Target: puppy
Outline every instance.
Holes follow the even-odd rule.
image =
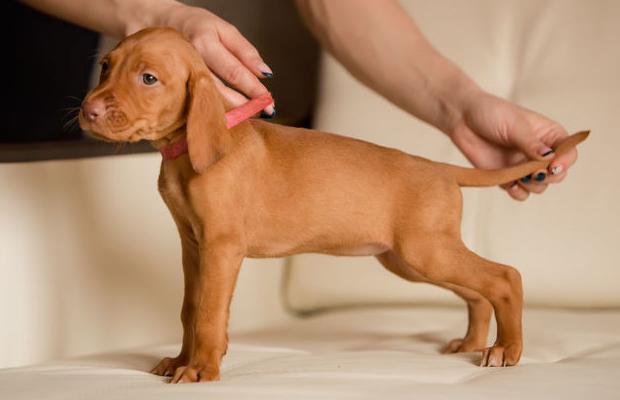
[[[533,161],[501,170],[479,170],[438,163],[359,140],[311,130],[286,127],[255,120],[239,121],[239,115],[253,110],[231,109],[215,88],[209,72],[196,50],[178,33],[170,28],[145,29],[125,39],[102,60],[100,84],[83,101],[80,117],[81,127],[102,139],[119,142],[149,140],[163,155],[158,188],[172,215],[181,237],[185,290],[182,310],[183,342],[179,356],[162,360],[151,372],[172,377],[171,383],[219,380],[221,360],[227,349],[227,324],[230,301],[243,257],[279,257],[310,252],[336,255],[375,256],[386,269],[407,280],[428,282],[451,290],[468,302],[469,326],[466,337],[449,342],[448,352],[483,350],[482,366],[510,366],[518,363],[522,350],[522,291],[520,275],[515,268],[484,259],[466,248],[459,236],[462,210],[460,186],[493,186],[506,183],[547,167],[550,161]],[[559,155],[585,139],[589,132],[581,132],[570,137],[554,151]],[[489,322],[494,309],[498,331],[494,345],[485,349]],[[270,103],[258,105],[256,111]]]

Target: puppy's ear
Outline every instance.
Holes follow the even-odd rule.
[[[226,126],[225,111],[224,105],[210,76],[205,71],[191,74],[188,84],[188,104],[186,130],[190,161],[195,172],[202,173],[210,165],[223,156],[226,152],[231,140],[230,133]]]

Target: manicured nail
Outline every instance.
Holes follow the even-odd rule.
[[[268,119],[273,119],[276,115],[276,110],[275,106],[273,106],[273,110],[271,114],[270,114],[263,110],[260,115],[261,118]]]
[[[270,67],[265,64],[266,63],[262,63],[258,65],[257,68],[263,76],[263,77],[268,78],[272,78],[273,76],[273,72]]]
[[[537,182],[541,182],[545,180],[546,176],[546,173],[544,172],[540,172],[535,175],[535,179]]]
[[[556,165],[551,168],[551,174],[553,175],[557,175],[561,173],[563,169],[564,168],[560,165]]]
[[[550,149],[548,150],[541,155],[544,157],[546,157],[554,153],[554,150],[552,149]]]
[[[531,175],[529,175],[522,177],[521,180],[523,183],[529,183],[531,181],[532,177]]]

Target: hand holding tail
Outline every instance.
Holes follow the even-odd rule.
[[[552,158],[539,160],[530,161],[511,167],[493,170],[488,170],[473,168],[465,168],[447,164],[443,164],[446,171],[453,176],[457,183],[461,186],[477,187],[503,185],[517,180],[524,176],[528,176],[541,169],[547,169],[554,160],[566,153],[585,140],[589,135],[590,131],[581,131],[568,137],[557,146],[554,150]]]

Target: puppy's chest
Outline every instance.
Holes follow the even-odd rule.
[[[159,177],[158,184],[158,189],[164,201],[172,213],[178,218],[184,219],[191,215],[190,204],[188,197],[188,193],[187,186],[181,176],[162,170]]]

